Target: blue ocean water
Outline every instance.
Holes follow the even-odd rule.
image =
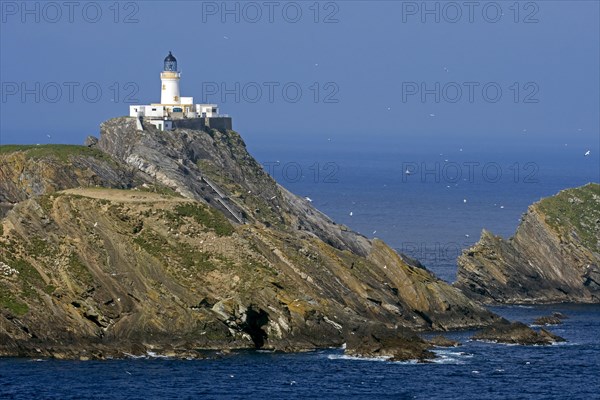
[[[568,339],[568,343],[551,346],[515,346],[469,341],[470,332],[451,333],[447,336],[463,341],[464,346],[448,349],[437,349],[439,360],[430,364],[399,363],[377,360],[363,360],[345,357],[341,349],[330,349],[297,354],[243,352],[201,360],[180,361],[157,358],[128,360],[90,361],[85,362],[46,360],[0,359],[0,396],[9,399],[234,399],[350,398],[373,399],[380,398],[403,399],[590,399],[597,398],[600,388],[600,305],[557,305],[534,307],[501,307],[493,310],[508,318],[531,323],[535,317],[558,311],[570,316],[562,325],[551,328],[554,332]]]
[[[600,181],[600,137],[591,135],[578,137],[570,134],[565,138],[525,139],[519,136],[495,143],[490,138],[433,140],[380,137],[369,135],[353,140],[339,136],[296,139],[288,137],[248,145],[250,151],[279,182],[296,194],[310,198],[316,207],[334,219],[371,238],[378,237],[394,248],[418,259],[441,278],[451,282],[455,279],[457,258],[462,250],[475,243],[484,228],[507,239],[514,234],[522,215],[530,204],[565,189]],[[584,155],[587,150],[592,153],[588,156]]]
[[[342,349],[329,349],[298,354],[286,354],[248,351],[223,355],[212,355],[206,360],[182,361],[159,358],[79,362],[50,360],[0,359],[0,398],[97,399],[330,398],[363,398],[426,399],[430,398],[499,399],[597,399],[600,388],[600,305],[564,305],[496,307],[494,311],[510,319],[531,323],[534,318],[558,311],[570,316],[560,325],[550,329],[567,339],[568,343],[551,346],[512,346],[469,341],[472,332],[456,332],[446,335],[465,343],[458,348],[436,350],[440,359],[430,364],[396,363],[379,360],[361,360],[345,357]],[[386,139],[347,143],[339,137],[322,137],[290,144],[290,140],[248,143],[250,151],[280,183],[299,195],[309,197],[315,206],[336,220],[370,237],[379,237],[395,248],[418,258],[432,271],[447,281],[453,281],[456,271],[455,260],[461,250],[476,242],[483,227],[507,238],[514,233],[521,215],[531,203],[566,188],[600,181],[600,160],[596,157],[583,157],[587,144],[548,142],[541,148],[535,143],[510,147],[483,145],[470,141],[404,142]],[[598,155],[597,143],[592,145],[593,154]]]

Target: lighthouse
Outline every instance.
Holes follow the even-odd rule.
[[[166,105],[177,105],[181,104],[179,84],[180,78],[180,72],[177,71],[177,61],[170,51],[164,61],[164,68],[160,75],[161,79],[161,104]]]
[[[231,117],[219,113],[219,107],[215,104],[195,104],[193,97],[180,97],[180,74],[177,61],[170,50],[168,55],[164,59],[163,70],[160,74],[161,84],[161,102],[142,105],[130,105],[130,117],[136,118],[136,125],[138,130],[144,130],[144,123],[153,125],[161,131],[172,130],[177,128],[231,130],[232,126]]]

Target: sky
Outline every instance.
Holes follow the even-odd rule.
[[[0,52],[0,143],[82,143],[87,135],[98,135],[101,121],[128,114],[129,104],[159,102],[161,72],[164,58],[171,50],[180,64],[182,96],[193,96],[196,102],[218,103],[221,111],[233,117],[234,127],[250,144],[264,142],[285,146],[333,137],[352,143],[370,138],[401,140],[459,140],[481,147],[527,139],[542,144],[571,141],[598,154],[600,135],[600,14],[599,1],[476,1],[472,2],[434,1],[256,1],[106,1],[44,2],[1,1]]]

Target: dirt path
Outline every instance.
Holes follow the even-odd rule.
[[[78,188],[61,191],[60,193],[76,195],[98,199],[103,199],[115,202],[142,203],[143,202],[170,202],[175,203],[186,202],[190,202],[193,200],[177,197],[168,196],[157,193],[147,192],[135,190],[126,190],[102,188]]]

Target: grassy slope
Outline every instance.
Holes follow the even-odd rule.
[[[591,183],[580,188],[570,189],[562,191],[556,195],[542,200],[536,206],[543,212],[546,217],[546,222],[564,237],[567,237],[573,233],[579,238],[584,246],[596,252],[600,252],[598,225],[596,221],[600,220],[600,184]]]
[[[108,160],[112,160],[112,158],[99,150],[84,146],[74,145],[51,144],[47,145],[4,145],[0,146],[0,155],[5,155],[17,152],[25,152],[28,159],[36,159],[49,157],[57,159],[61,161],[66,161],[72,156],[90,156],[101,159]]]

